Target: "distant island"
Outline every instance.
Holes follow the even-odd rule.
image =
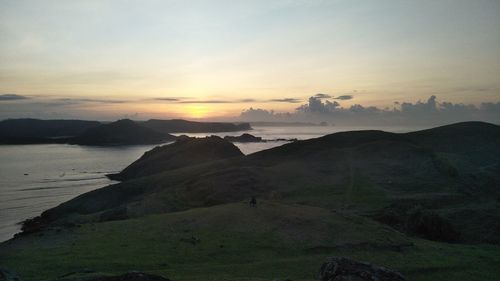
[[[481,122],[465,122],[419,131],[400,134],[374,130],[340,132],[313,139],[298,141],[244,156],[234,144],[220,137],[195,138],[181,137],[176,142],[154,148],[119,173],[109,176],[120,182],[81,195],[24,222],[22,232],[13,239],[0,244],[0,264],[19,273],[23,280],[129,280],[125,279],[91,279],[97,276],[125,276],[126,272],[140,270],[169,280],[239,280],[287,280],[311,280],[319,271],[320,281],[332,280],[331,275],[339,274],[338,280],[352,280],[344,276],[365,276],[363,280],[407,280],[459,280],[458,276],[467,276],[466,280],[494,280],[499,276],[500,234],[500,126]],[[345,258],[324,259],[337,256],[372,262],[398,271],[398,273]]]
[[[189,133],[207,133],[226,132],[245,131],[253,129],[248,123],[199,122],[190,121],[178,119],[170,120],[162,120],[134,121],[127,119],[119,120],[115,122],[103,122],[80,120],[50,120],[28,119],[7,119],[0,122],[0,144],[29,144],[62,143],[85,145],[116,145],[139,144],[153,144],[176,140],[176,137],[170,134],[182,132]]]
[[[328,126],[334,126],[334,124],[332,124],[325,122],[314,123],[310,122],[280,122],[260,121],[253,121],[249,122],[251,126],[270,127],[315,127],[319,126],[323,127]]]

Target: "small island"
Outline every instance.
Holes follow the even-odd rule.
[[[225,136],[224,139],[230,142],[240,142],[244,143],[251,142],[266,142],[266,140],[263,140],[262,137],[257,137],[247,133],[245,133],[239,136]]]

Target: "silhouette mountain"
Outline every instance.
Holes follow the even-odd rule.
[[[95,121],[75,120],[50,120],[28,119],[7,119],[0,122],[0,144],[26,144],[49,143],[92,144],[104,145],[125,144],[141,144],[160,143],[165,140],[169,141],[175,139],[169,134],[178,132],[195,133],[227,132],[247,130],[251,130],[250,124],[244,123],[196,122],[178,119],[170,120],[159,120],[137,121],[128,120],[128,122],[112,123],[103,123]],[[133,134],[145,134],[142,140],[140,135]],[[132,130],[128,134],[127,129]]]
[[[9,119],[0,121],[0,143],[6,144],[13,143],[44,143],[65,142],[69,138],[82,134],[87,129],[98,127],[102,123],[94,121],[74,120],[50,120],[28,119]]]
[[[103,124],[97,127],[90,128],[74,139],[74,143],[86,145],[112,145],[135,144],[152,144],[175,140],[177,138],[169,134],[163,134],[142,126],[131,120],[127,119],[123,119],[107,124]]]
[[[234,123],[212,122],[196,122],[179,119],[165,120],[151,119],[141,123],[141,125],[159,132],[164,133],[202,133],[207,132],[212,133],[221,132],[244,131],[252,129],[249,123]]]

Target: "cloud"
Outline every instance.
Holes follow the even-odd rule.
[[[341,100],[348,100],[353,99],[353,96],[351,95],[343,95],[339,96],[332,99]]]
[[[31,98],[26,96],[15,94],[0,94],[0,101],[5,101],[20,100],[24,100],[29,99]]]
[[[105,103],[114,104],[125,103],[128,101],[124,100],[113,100],[99,99],[79,98],[60,98],[54,100],[57,101],[66,102],[74,104],[83,103]]]
[[[182,99],[180,98],[171,98],[166,97],[162,98],[154,98],[153,100],[161,101],[165,101],[174,102],[179,101]]]
[[[231,103],[235,103],[235,101],[225,100],[185,100],[183,101],[178,101],[178,103],[185,104],[220,104]]]
[[[327,94],[319,93],[314,96],[314,97],[318,99],[328,99],[333,97]]]
[[[236,99],[237,100],[226,99],[228,100],[223,99],[219,99],[197,100],[192,100],[188,98],[171,98],[167,97],[165,98],[156,98],[153,100],[162,101],[183,104],[227,104],[236,103],[234,104],[243,103],[267,103],[271,102],[290,103],[299,103],[303,100],[295,98],[281,98],[265,100],[260,100],[252,98]]]
[[[471,120],[488,122],[500,124],[500,102],[484,102],[477,106],[471,104],[453,103],[444,101],[440,102],[436,96],[430,96],[426,101],[408,102],[395,102],[393,108],[380,108],[373,106],[364,106],[360,104],[355,104],[348,107],[343,107],[336,101],[323,100],[315,95],[310,97],[306,103],[296,108],[295,112],[285,113],[277,113],[272,110],[258,109],[251,108],[242,112],[239,118],[242,121],[296,122],[321,122],[326,121],[337,125],[356,126],[427,126],[440,125]]]
[[[301,106],[296,109],[297,111],[305,113],[327,113],[332,111],[341,105],[339,103],[335,101],[331,102],[327,100],[327,101],[323,102],[319,97],[313,96],[309,98],[308,103]]]
[[[480,108],[480,109],[484,111],[493,113],[500,114],[500,102],[495,103],[491,102],[487,102],[485,103],[481,103]]]
[[[252,108],[242,111],[240,117],[243,119],[247,121],[257,121],[273,119],[275,118],[274,113],[274,111],[270,111],[263,109],[255,109],[251,107]]]
[[[280,99],[272,99],[268,100],[271,102],[275,102],[292,103],[298,103],[302,101],[300,99],[292,98],[282,98]]]

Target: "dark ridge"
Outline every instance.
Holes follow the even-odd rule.
[[[102,124],[100,122],[79,120],[50,120],[28,119],[8,119],[6,120],[0,121],[0,143],[6,144],[15,143],[25,144],[34,143],[55,143],[67,141],[67,138],[76,136],[81,134],[86,130],[97,127]]]
[[[121,180],[125,180],[154,174],[169,170],[175,169],[187,166],[234,157],[243,156],[243,153],[235,146],[231,143],[217,136],[210,136],[212,137],[199,138],[180,137],[175,143],[157,147],[147,152],[140,158],[134,162],[118,174],[109,175],[110,179]]]
[[[236,123],[214,122],[200,122],[190,121],[179,119],[165,120],[151,119],[141,123],[141,125],[159,132],[164,133],[210,133],[223,132],[244,131],[252,129],[249,123]]]
[[[144,127],[133,121],[128,119],[123,119],[115,122],[98,126],[87,130],[76,138],[73,143],[85,145],[117,145],[146,144],[152,144],[175,140],[175,136],[170,135],[157,132],[148,128]]]
[[[500,126],[483,122],[462,122],[454,124],[403,134],[408,138],[420,145],[441,153],[452,153],[461,155],[474,163],[482,165],[495,163],[500,157],[498,148],[500,141]]]
[[[305,155],[309,155],[312,153],[316,153],[322,150],[339,149],[352,148],[361,145],[365,145],[369,143],[382,142],[397,142],[410,143],[410,141],[405,137],[398,134],[374,130],[366,130],[362,131],[356,131],[340,132],[317,138],[297,141],[267,150],[262,151],[249,155],[249,158],[256,159],[264,158],[283,159],[299,157]]]

